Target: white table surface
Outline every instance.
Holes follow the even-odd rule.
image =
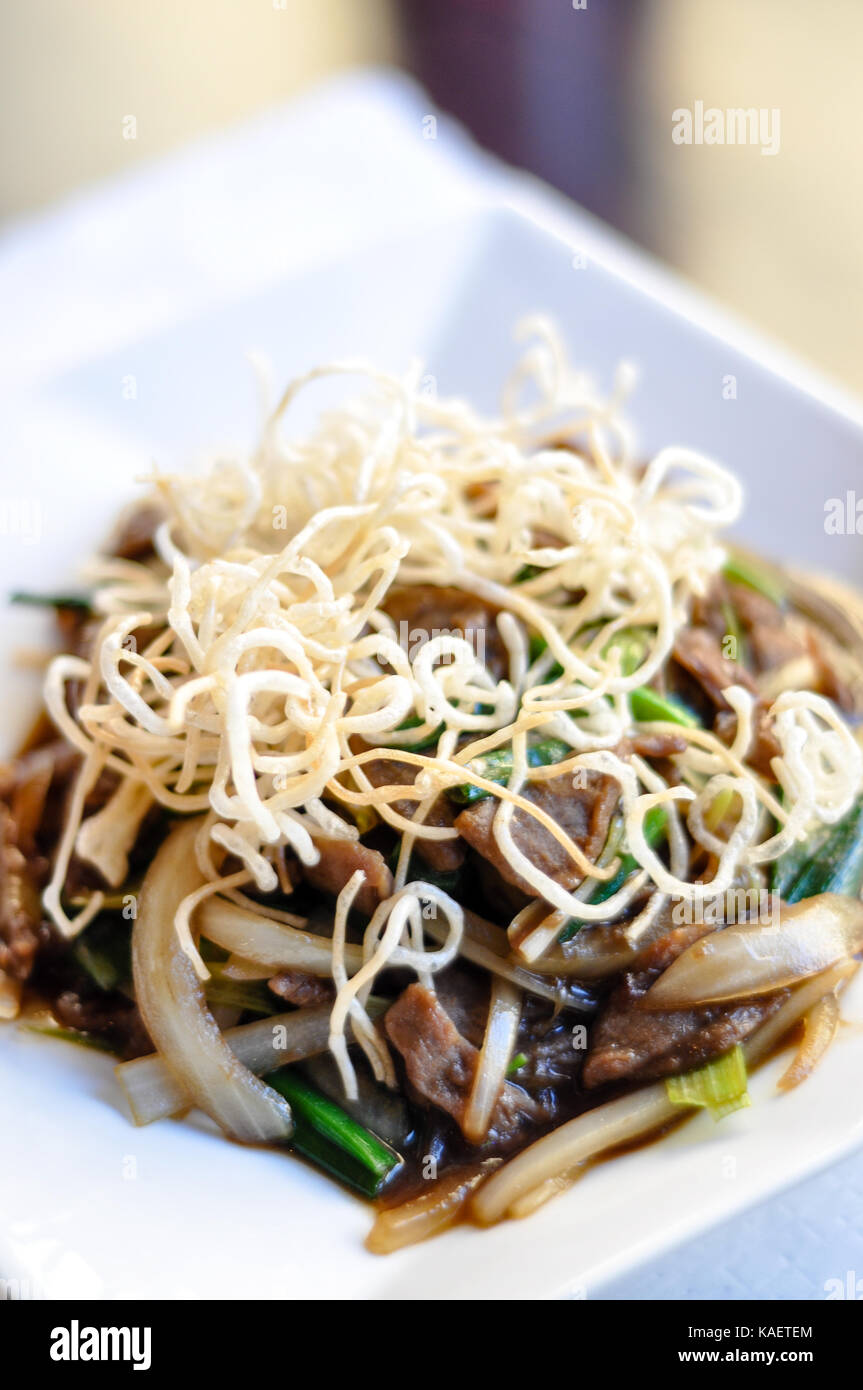
[[[16,407],[52,377],[140,336],[278,282],[281,276],[436,219],[444,219],[478,203],[505,202],[699,318],[857,419],[860,404],[688,288],[557,194],[481,155],[449,121],[440,118],[430,140],[428,97],[401,77],[390,73],[359,73],[338,79],[283,107],[68,200],[47,214],[10,226],[0,237],[0,395]],[[863,1151],[590,1296],[677,1299],[822,1299],[834,1279],[848,1285],[850,1271],[863,1282]]]

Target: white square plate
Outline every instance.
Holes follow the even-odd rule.
[[[399,370],[420,354],[442,393],[459,392],[489,408],[514,354],[511,327],[524,312],[549,311],[565,329],[573,355],[607,387],[621,357],[638,363],[642,377],[628,409],[646,449],[678,441],[709,451],[736,469],[747,486],[749,509],[739,533],[751,546],[856,580],[863,579],[858,538],[826,535],[823,503],[859,486],[863,431],[856,420],[818,401],[634,282],[591,263],[574,265],[571,248],[510,213],[493,210],[325,266],[256,297],[189,322],[58,380],[39,396],[11,403],[1,429],[10,505],[0,563],[2,590],[63,584],[102,533],[115,506],[134,492],[133,477],[153,460],[170,465],[212,446],[250,441],[255,423],[253,380],[242,359],[247,349],[267,353],[280,379],[328,357],[363,355]],[[659,1143],[592,1169],[574,1189],[529,1220],[481,1232],[468,1227],[384,1260],[365,1253],[366,1207],[285,1155],[226,1144],[203,1122],[169,1122],[138,1131],[129,1123],[107,1059],[10,1027],[0,1033],[0,1275],[45,1296],[416,1299],[588,1297],[606,1280],[803,1176],[863,1142],[863,987],[845,995],[847,1027],[814,1079],[781,1100],[775,1093],[776,1062],[753,1078],[753,1107],[716,1124],[701,1116]],[[36,704],[36,688],[1,662],[5,743],[12,745]],[[37,632],[33,613],[15,612],[2,620],[3,657]]]

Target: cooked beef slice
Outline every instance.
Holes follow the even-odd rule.
[[[765,596],[742,585],[730,584],[728,588],[728,602],[741,623],[752,665],[757,674],[778,669],[792,661],[811,654],[811,643],[807,625],[804,620],[789,614]]]
[[[302,866],[303,875],[310,886],[336,897],[358,868],[365,873],[365,880],[357,895],[354,905],[359,912],[369,917],[378,905],[393,893],[393,877],[382,854],[356,841],[316,836],[315,845],[320,854],[318,864],[311,866]]]
[[[454,587],[440,587],[428,585],[394,586],[387,594],[382,606],[399,628],[399,641],[413,652],[434,636],[447,633],[462,636],[469,642],[478,657],[498,680],[507,674],[509,664],[507,650],[499,634],[496,623],[497,609],[476,596]]]
[[[676,957],[709,929],[703,926],[676,927],[644,950],[632,970],[626,973],[612,992],[605,1007],[591,1029],[589,1048],[583,1071],[583,1084],[589,1089],[616,1082],[649,1080],[693,1070],[746,1039],[787,998],[787,990],[736,1001],[660,1012],[645,1008],[641,1002],[651,985]]]
[[[630,752],[647,759],[662,759],[686,751],[689,742],[681,735],[670,730],[657,732],[635,732],[613,750],[620,756],[625,758]]]
[[[753,711],[753,736],[747,755],[747,762],[764,777],[775,781],[775,776],[771,764],[773,758],[780,756],[781,748],[773,730],[773,723],[768,710],[762,702],[758,702]],[[714,731],[721,740],[728,744],[732,744],[737,728],[737,717],[733,712],[719,710],[714,719]]]
[[[692,625],[708,627],[720,641],[727,634],[730,610],[743,632],[747,663],[757,676],[779,669],[791,662],[807,656],[814,662],[815,672],[812,689],[832,699],[845,711],[854,712],[856,707],[853,695],[836,669],[830,653],[831,642],[811,617],[788,605],[779,606],[766,596],[748,587],[717,577],[711,585],[707,595],[694,601],[692,617]]]
[[[109,541],[108,554],[125,560],[142,561],[154,555],[154,538],[156,530],[164,519],[164,511],[156,503],[136,507],[122,519],[115,533]]]
[[[402,1056],[410,1085],[420,1098],[450,1115],[463,1127],[480,1052],[461,1034],[435,994],[416,982],[406,988],[385,1015],[384,1026],[388,1038]],[[493,1114],[489,1138],[495,1141],[511,1136],[524,1124],[541,1119],[541,1111],[532,1099],[518,1087],[506,1082]]]
[[[298,1007],[308,1007],[325,1003],[334,999],[335,991],[332,981],[309,974],[299,969],[285,969],[268,980],[268,987],[275,995]]]
[[[15,843],[25,856],[30,857],[36,853],[36,837],[44,818],[46,801],[55,773],[55,766],[50,744],[20,757],[13,766],[5,770],[8,776],[3,779],[2,792],[9,808],[15,829]]]
[[[39,889],[30,866],[16,843],[17,827],[9,808],[0,802],[0,970],[18,980],[25,980],[29,977],[40,942],[42,917]]]
[[[787,661],[806,652],[806,643],[801,636],[802,624],[784,608],[779,607],[770,599],[747,586],[730,582],[720,575],[715,577],[705,595],[694,600],[691,621],[692,628],[708,628],[720,643],[735,627],[739,627],[746,640],[746,658],[756,673],[783,665]]]
[[[153,1049],[136,1004],[121,990],[102,991],[80,963],[69,943],[51,923],[43,921],[40,928],[39,947],[29,982],[36,997],[45,1003],[62,1026],[84,1032],[104,1040],[124,1059],[152,1053]]]
[[[95,617],[87,609],[61,607],[55,610],[55,617],[60,639],[61,650],[65,653],[89,658],[93,643],[101,625],[101,620]]]
[[[443,873],[456,871],[464,863],[465,851],[460,839],[440,840],[426,840],[419,838],[415,841],[414,852],[432,868]],[[420,770],[417,766],[388,759],[374,759],[364,764],[363,770],[374,787],[390,785],[412,786]],[[454,810],[445,795],[440,795],[424,817],[424,824],[439,827],[451,827],[454,822]],[[411,800],[399,800],[392,803],[394,811],[408,819],[412,819],[419,803]]]
[[[724,656],[720,640],[711,629],[704,627],[690,627],[678,633],[673,650],[674,659],[689,675],[714,711],[714,731],[725,742],[732,742],[737,726],[737,719],[723,693],[729,685],[739,685],[752,694],[758,694],[755,682],[743,667]],[[772,730],[772,724],[766,704],[758,698],[753,711],[753,738],[747,760],[758,771],[767,777],[772,777],[771,760],[780,754],[781,750]]]
[[[727,589],[728,601],[741,623],[750,662],[757,675],[778,670],[792,662],[808,656],[815,665],[813,688],[842,704],[848,698],[843,684],[832,668],[818,630],[809,619],[794,611],[779,607],[764,595],[741,585],[728,584]]]
[[[65,818],[66,798],[81,765],[81,755],[64,740],[53,737],[42,741],[0,771],[0,795],[9,807],[15,824],[15,842],[30,861],[41,850],[42,854],[52,851],[60,835]],[[88,814],[102,806],[117,784],[117,775],[111,771],[102,774],[86,798],[84,813]]]
[[[677,633],[673,650],[673,659],[688,672],[715,708],[726,710],[730,708],[723,694],[724,689],[732,685],[739,685],[756,695],[757,690],[753,679],[744,668],[724,655],[721,642],[714,632],[705,627],[687,627]]]
[[[486,1027],[490,995],[489,978],[486,972],[471,965],[458,957],[454,963],[435,975],[435,988],[439,1002],[460,1034],[477,1048],[481,1047]]]
[[[528,784],[522,794],[554,820],[593,862],[605,844],[610,820],[619,796],[619,787],[614,779],[588,771],[584,787],[574,787],[572,773]],[[512,817],[512,835],[517,848],[544,873],[570,891],[581,882],[582,876],[572,858],[545,827],[518,807]],[[493,822],[500,803],[496,797],[488,797],[463,810],[456,818],[455,825],[461,835],[480,855],[491,863],[505,881],[532,897],[540,896],[510,864],[494,839]]]
[[[152,1053],[153,1047],[135,1003],[119,992],[102,993],[82,986],[82,990],[68,989],[57,995],[50,1003],[51,1011],[61,1026],[81,1031],[106,1041],[125,1061]]]

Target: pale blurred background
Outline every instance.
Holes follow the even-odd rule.
[[[90,184],[289,98],[327,74],[356,65],[400,64],[428,84],[437,102],[466,121],[481,142],[548,179],[682,271],[725,304],[852,387],[863,392],[863,256],[863,166],[858,105],[863,49],[863,3],[850,0],[588,0],[583,10],[569,0],[4,0],[0,17],[0,73],[5,111],[0,133],[0,217],[25,217]],[[756,148],[677,146],[671,140],[671,111],[700,99],[708,106],[781,109],[781,152],[766,158]],[[123,121],[132,115],[137,138],[123,139]]]

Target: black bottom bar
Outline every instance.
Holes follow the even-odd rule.
[[[690,1380],[706,1367],[729,1371],[755,1367],[768,1376],[792,1368],[814,1371],[820,1378],[834,1370],[846,1375],[855,1364],[863,1321],[858,1299],[822,1302],[753,1302],[631,1303],[573,1300],[545,1315],[538,1357],[543,1369],[551,1362],[586,1369],[582,1356],[590,1356],[591,1377],[601,1370],[604,1357],[615,1383],[629,1372],[640,1378],[678,1371]],[[62,1381],[102,1373],[152,1375],[193,1370],[196,1378],[215,1376],[220,1384],[235,1371],[248,1384],[253,1366],[268,1380],[280,1366],[294,1377],[297,1352],[309,1368],[308,1341],[303,1354],[302,1324],[295,1321],[292,1304],[280,1308],[255,1302],[207,1303],[53,1302],[11,1298],[0,1306],[6,1346],[22,1356],[28,1374]],[[339,1347],[347,1369],[354,1365],[362,1344],[347,1335],[321,1340],[322,1373],[330,1384],[339,1365]],[[495,1348],[494,1335],[501,1325],[496,1320],[483,1332],[487,1373],[505,1347]],[[527,1347],[531,1338],[532,1315],[523,1307],[517,1317]],[[374,1326],[377,1355],[382,1355],[381,1324],[368,1324],[368,1310],[355,1311],[368,1328]],[[452,1357],[442,1357],[441,1366],[455,1367],[462,1336],[455,1325]],[[342,1308],[335,1314],[346,1335],[352,1314]],[[401,1359],[405,1342],[396,1336],[395,1355]],[[438,1357],[445,1351],[440,1336],[435,1336]],[[393,1374],[411,1374],[407,1366]]]

